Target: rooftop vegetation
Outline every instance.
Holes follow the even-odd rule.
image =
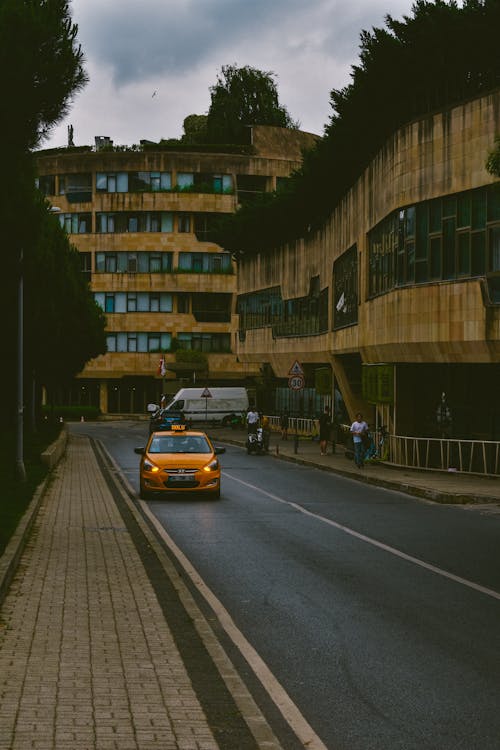
[[[404,124],[497,89],[500,85],[500,56],[498,52],[498,30],[500,26],[500,2],[496,0],[464,0],[461,8],[454,0],[419,0],[412,6],[412,13],[399,21],[387,15],[384,27],[361,32],[359,63],[352,68],[350,83],[345,88],[331,91],[332,115],[321,140],[304,157],[302,166],[281,190],[274,194],[261,196],[258,201],[242,207],[236,215],[226,218],[220,226],[217,239],[224,248],[233,252],[257,252],[285,244],[319,228],[391,134]]]

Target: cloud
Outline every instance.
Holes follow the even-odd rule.
[[[210,89],[224,64],[248,65],[275,73],[281,102],[306,131],[321,133],[330,116],[330,91],[348,84],[351,66],[358,61],[360,30],[383,25],[387,12],[397,17],[411,13],[411,0],[302,0],[146,0],[74,0],[70,6],[73,18],[79,27],[78,37],[85,55],[90,83],[76,98],[69,115],[53,132],[45,147],[64,145],[67,140],[67,124],[73,123],[76,144],[93,143],[93,135],[109,135],[116,143],[137,144],[142,137],[153,140],[181,136],[183,119],[191,113],[205,114],[210,104]]]

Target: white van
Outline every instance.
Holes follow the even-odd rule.
[[[242,387],[207,387],[197,388],[183,388],[178,391],[171,402],[164,408],[168,411],[183,411],[187,422],[218,422],[225,423],[233,414],[240,415],[248,409],[249,401],[246,389]]]

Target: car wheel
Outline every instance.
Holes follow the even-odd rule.
[[[211,498],[215,500],[215,499],[219,499],[221,495],[221,492],[220,485],[216,490],[211,492]]]

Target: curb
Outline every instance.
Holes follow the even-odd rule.
[[[32,499],[20,520],[0,559],[0,606],[2,605],[18,567],[20,559],[23,553],[47,488],[51,480],[51,474],[53,469],[64,454],[66,449],[68,434],[64,428],[57,440],[47,448],[41,456],[42,461],[49,467],[49,473],[36,489]]]
[[[437,490],[388,479],[370,477],[362,473],[356,473],[331,466],[316,463],[312,460],[298,456],[280,453],[276,454],[270,451],[269,455],[273,458],[314,468],[336,474],[342,477],[391,490],[400,492],[434,502],[442,504],[465,505],[488,503],[499,503],[498,497],[492,496],[477,496],[444,492]],[[244,442],[229,438],[225,438],[220,441],[244,448]]]

